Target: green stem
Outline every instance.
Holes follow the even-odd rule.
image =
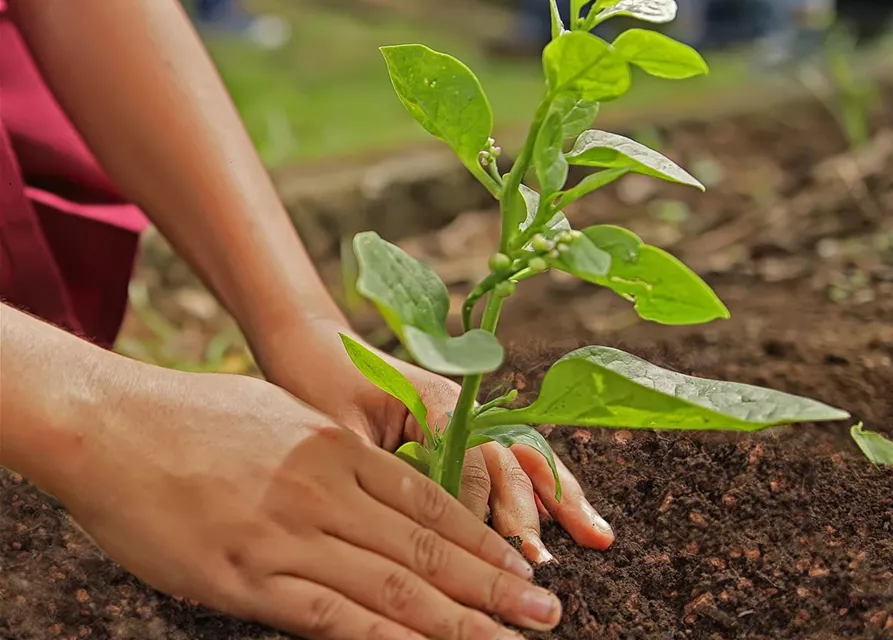
[[[434,480],[439,482],[451,495],[458,498],[466,448],[470,433],[471,423],[475,403],[484,374],[472,374],[464,377],[456,409],[446,434],[442,463]],[[503,301],[500,296],[490,295],[485,310],[481,326],[483,330],[495,333]]]

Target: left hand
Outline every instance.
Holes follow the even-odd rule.
[[[553,475],[547,463],[539,453],[523,445],[516,445],[508,449],[492,442],[467,452],[460,496],[460,501],[482,520],[490,515],[495,530],[504,537],[520,537],[523,554],[534,563],[548,562],[554,558],[540,539],[540,517],[554,519],[583,547],[606,550],[616,538],[611,528],[586,499],[579,483],[560,459],[555,456],[563,491],[562,502],[556,502]],[[343,349],[338,332],[348,333],[362,342],[358,335],[324,322],[309,335],[289,335],[277,337],[274,358],[260,356],[261,365],[270,379],[343,425],[389,451],[395,451],[404,441],[422,441],[421,428],[401,402],[371,384],[353,366]],[[447,412],[455,407],[460,387],[453,381],[377,351],[411,381],[427,406],[431,428],[442,428],[448,423]]]

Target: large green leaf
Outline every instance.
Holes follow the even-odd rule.
[[[468,67],[453,57],[418,44],[381,47],[394,88],[401,101],[414,118],[430,133],[447,143],[467,167],[477,167],[479,152],[485,147],[493,126],[492,111],[478,79]]]
[[[620,0],[615,2],[599,4],[608,5],[595,16],[594,24],[598,24],[610,18],[621,16],[631,17],[640,20],[657,24],[670,22],[675,19],[678,9],[675,0]]]
[[[592,174],[587,176],[573,187],[561,193],[556,206],[559,210],[588,194],[613,182],[629,172],[631,168],[625,168],[609,169]]]
[[[635,141],[618,134],[597,130],[587,130],[579,136],[572,150],[566,155],[570,164],[609,168],[618,168],[627,167],[636,172],[660,178],[667,181],[679,183],[695,187],[703,191],[704,187],[700,182],[679,166],[661,154]]]
[[[709,73],[708,65],[697,51],[691,47],[653,30],[631,29],[622,33],[613,43],[616,50],[627,61],[639,67],[651,75],[658,77],[672,79],[683,79]]]
[[[533,162],[543,195],[550,196],[561,190],[566,182],[568,173],[568,163],[563,152],[563,117],[561,113],[552,110],[546,119],[537,136],[534,147]]]
[[[405,330],[406,345],[413,357],[427,369],[445,375],[464,375],[478,373],[489,373],[499,368],[504,358],[504,349],[492,333],[476,328],[457,337],[427,333],[409,325]]]
[[[558,257],[550,261],[555,267],[585,280],[592,280],[607,275],[611,265],[611,255],[596,246],[586,235],[579,235],[568,243],[568,250],[564,252],[559,252]]]
[[[417,442],[411,441],[400,446],[395,453],[396,456],[414,467],[423,474],[428,475],[430,467],[430,451]]]
[[[611,225],[599,225],[583,229],[583,234],[596,246],[611,255],[610,271],[604,276],[588,277],[581,275],[583,279],[608,288],[619,295],[632,301],[639,316],[647,320],[669,325],[699,324],[729,317],[728,309],[706,283],[696,274],[675,257],[661,249],[644,243],[637,235],[625,229]]]
[[[631,82],[631,76],[628,64],[614,51],[613,46],[588,32],[576,31],[565,34],[545,47],[543,55],[544,69],[550,93],[554,98],[565,93],[579,100],[598,101],[606,101],[618,98],[629,90]]]
[[[461,375],[493,371],[502,363],[503,349],[494,335],[484,332],[474,332],[457,337],[450,337],[445,326],[449,310],[449,296],[445,285],[428,266],[405,253],[402,249],[384,240],[374,232],[363,232],[354,237],[354,248],[360,272],[356,290],[376,305],[390,327],[405,345],[416,362],[428,369],[446,375]]]
[[[600,107],[600,102],[578,99],[568,94],[557,97],[552,105],[551,110],[561,113],[563,118],[563,135],[564,139],[574,138],[589,128],[597,115]]]
[[[518,423],[557,424],[602,427],[691,430],[725,430],[756,431],[770,426],[802,422],[840,420],[849,417],[846,412],[809,399],[750,385],[697,378],[661,368],[637,357],[609,347],[585,347],[567,355],[553,365],[545,376],[539,397],[526,408],[482,414],[477,423],[487,426]]]
[[[473,430],[466,445],[467,450],[491,442],[495,442],[507,448],[519,444],[531,447],[541,454],[547,461],[552,471],[556,489],[556,499],[561,500],[561,485],[553,453],[545,438],[534,428],[528,425],[508,424],[481,428]]]
[[[427,408],[413,384],[398,370],[368,348],[344,334],[339,334],[345,349],[352,362],[363,375],[372,383],[380,389],[402,402],[409,410],[423,430],[429,443],[433,446],[433,438],[427,422]]]
[[[851,435],[853,439],[868,459],[873,463],[877,465],[893,465],[893,442],[882,435],[875,432],[863,430],[863,425],[860,423],[851,427]]]

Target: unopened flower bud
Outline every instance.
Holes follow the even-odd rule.
[[[560,257],[560,253],[557,249],[553,249],[548,253],[548,257],[553,260],[555,260],[559,258]]]
[[[490,258],[489,262],[489,266],[492,272],[497,273],[507,272],[512,266],[512,261],[510,257],[502,253],[497,253]]]
[[[536,273],[540,273],[545,271],[548,267],[547,262],[543,258],[539,257],[535,257],[529,261],[528,266],[532,272]]]
[[[541,253],[550,251],[554,248],[554,244],[544,236],[541,234],[535,234],[531,240],[531,245],[535,251]]]
[[[570,251],[571,247],[567,244],[561,243],[559,243],[556,248],[560,253],[565,253],[569,251]]]
[[[490,152],[485,150],[480,151],[478,156],[478,160],[481,165],[485,166],[489,165],[492,159],[492,156]]]
[[[569,232],[573,240],[576,240],[580,238],[584,234],[578,230],[572,230]]]
[[[516,289],[516,283],[509,281],[504,281],[497,284],[494,290],[495,295],[503,298],[508,297],[514,294]]]

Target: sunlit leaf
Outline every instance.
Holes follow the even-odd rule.
[[[621,16],[630,17],[644,21],[658,24],[671,22],[675,19],[678,9],[676,0],[620,0],[609,4],[595,16],[594,24],[598,24],[608,19]],[[604,5],[607,3],[599,3]]]
[[[344,334],[339,334],[345,349],[352,362],[361,373],[373,384],[404,404],[424,431],[429,444],[433,444],[433,439],[427,421],[427,408],[413,384],[398,370],[368,348]]]
[[[882,435],[878,433],[864,430],[861,422],[850,429],[851,436],[864,454],[871,462],[877,465],[893,465],[893,442]]]
[[[580,31],[575,31],[566,34],[548,44],[543,53],[543,63],[550,93],[555,97],[565,93],[579,100],[596,101],[605,101],[618,98],[628,91],[631,83],[631,77],[628,65],[614,50],[612,45],[589,33]]]
[[[609,168],[620,168],[629,167],[632,171],[695,187],[703,191],[704,187],[700,182],[679,166],[661,154],[633,140],[617,134],[598,130],[588,130],[581,134],[575,143],[573,149],[566,155],[570,164]]]
[[[598,247],[611,255],[610,271],[605,275],[592,278],[580,276],[592,283],[609,288],[619,295],[632,301],[639,316],[647,320],[669,325],[699,324],[729,317],[729,311],[709,286],[696,274],[675,257],[661,249],[644,243],[637,235],[625,229],[610,225],[599,225],[583,229],[582,233]]]
[[[588,175],[575,186],[561,193],[556,206],[560,210],[575,201],[613,182],[629,172],[631,168],[618,168],[616,169],[609,169]]]
[[[391,329],[400,339],[416,362],[428,369],[446,375],[461,375],[494,371],[501,363],[504,352],[494,335],[483,332],[450,337],[445,327],[449,309],[449,297],[445,285],[429,267],[373,232],[363,232],[354,237],[354,246],[360,273],[356,291],[375,304]]]
[[[562,114],[563,118],[563,139],[574,138],[590,127],[598,113],[600,106],[599,102],[578,99],[568,94],[557,97],[550,108]]]
[[[812,400],[777,391],[739,383],[709,380],[690,376],[664,369],[630,354],[608,347],[585,347],[567,355],[553,365],[545,376],[538,398],[529,407],[499,412],[490,412],[479,417],[477,422],[482,425],[516,424],[521,423],[575,425],[579,426],[689,430],[723,430],[756,431],[770,426],[794,423],[847,419],[846,412]]]
[[[545,438],[534,428],[528,425],[501,425],[474,429],[467,443],[467,448],[470,449],[491,442],[495,442],[507,448],[517,444],[528,446],[540,453],[547,461],[553,474],[556,488],[556,499],[561,500],[561,485],[553,453]]]
[[[468,67],[453,57],[418,44],[407,44],[381,47],[394,88],[401,101],[414,118],[430,133],[447,143],[468,168],[478,164],[478,154],[484,148],[491,133],[493,122],[492,111],[478,79]]]
[[[424,475],[428,475],[430,467],[430,451],[417,442],[409,441],[398,448],[394,455],[411,465]]]
[[[658,77],[672,79],[683,79],[706,74],[709,70],[707,64],[698,52],[691,47],[653,30],[631,29],[622,33],[613,43],[618,53],[630,63],[639,67],[651,75]]]

